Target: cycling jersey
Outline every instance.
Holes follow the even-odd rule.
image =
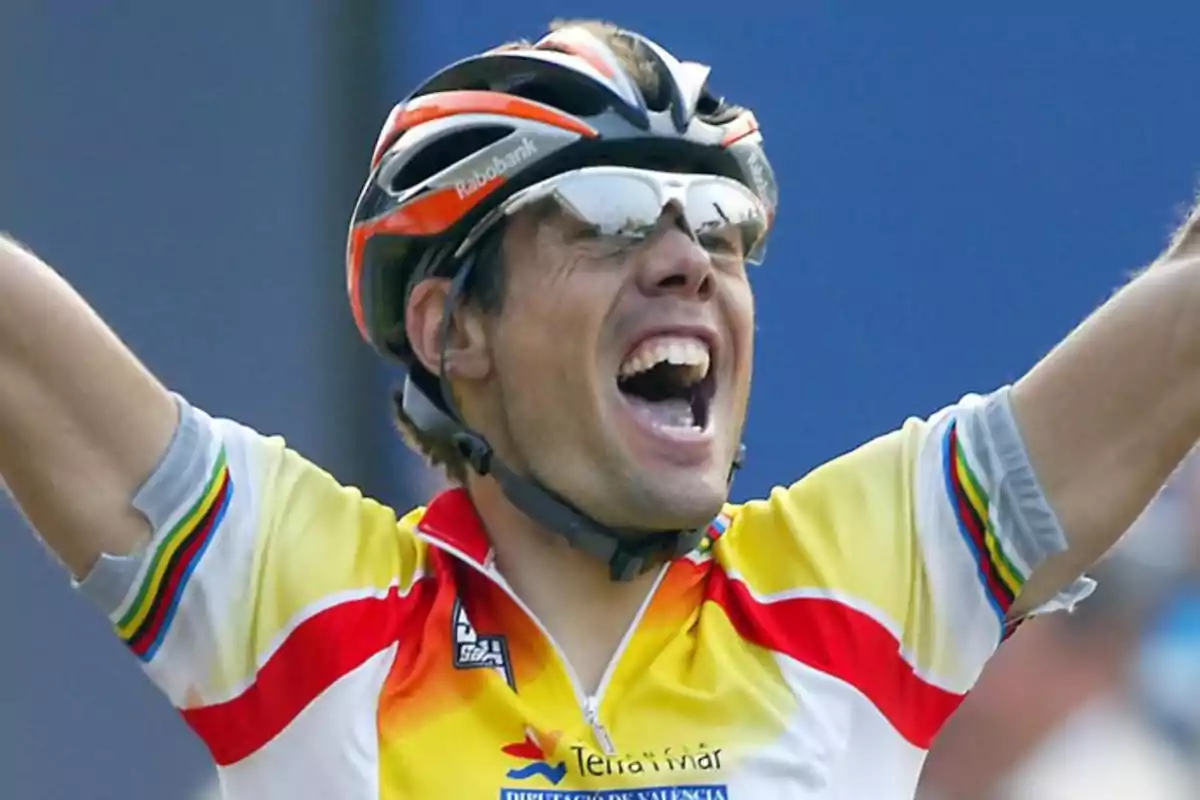
[[[1035,480],[1003,390],[984,398],[970,397],[927,420],[914,420],[759,500],[725,507],[699,549],[665,567],[593,696],[585,695],[554,643],[493,566],[488,538],[465,490],[449,490],[404,517],[346,487],[275,439],[180,403],[181,423],[164,461],[134,500],[155,529],[148,547],[130,557],[104,557],[80,587],[108,611],[116,631],[210,750],[230,798],[506,798],[510,800],[720,798],[910,798],[927,749],[1006,633],[1005,615],[1032,569],[1066,543]],[[1091,589],[1082,579],[1045,608],[1069,607]]]

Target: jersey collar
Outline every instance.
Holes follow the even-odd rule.
[[[466,489],[459,487],[439,492],[428,505],[418,524],[419,529],[436,543],[443,545],[482,565],[487,562],[491,547],[485,528]]]
[[[459,553],[482,566],[487,564],[491,551],[491,544],[485,528],[466,489],[459,487],[439,492],[428,505],[418,524],[420,531],[435,542]],[[706,554],[718,538],[724,533],[731,521],[728,507],[708,527],[707,535],[698,548],[699,554]]]

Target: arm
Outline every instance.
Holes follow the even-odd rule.
[[[1158,261],[1113,297],[1012,388],[1012,408],[1038,479],[1066,534],[1068,549],[1049,559],[1034,572],[1010,613],[1015,617],[1034,609],[1110,549],[1148,503],[1200,436],[1200,210],[1199,206]]]
[[[29,252],[0,235],[0,476],[37,531],[78,577],[86,573],[102,553],[128,553],[149,536],[150,524],[130,503],[139,485],[148,477],[169,443],[177,422],[176,405],[168,393],[58,274]]]
[[[395,645],[414,586],[421,582],[423,550],[410,527],[399,528],[394,512],[341,485],[279,440],[206,413],[169,393],[145,370],[66,283],[34,256],[0,237],[0,474],[40,534],[80,579],[75,586],[105,612],[116,634],[224,767],[263,754],[258,767],[227,774],[228,791],[238,796],[365,796],[377,791],[376,776],[353,759],[332,768],[327,760],[268,768],[283,750],[267,748],[279,736],[293,740],[375,742],[375,715],[338,712],[336,700],[302,717],[335,684],[381,685],[391,669]]]

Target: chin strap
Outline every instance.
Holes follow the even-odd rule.
[[[453,313],[457,308],[470,275],[477,262],[476,251],[466,255],[453,279],[446,300],[440,334],[442,367],[437,378],[418,366],[410,368],[399,401],[406,416],[426,435],[452,442],[457,450],[477,474],[494,478],[508,499],[517,509],[542,526],[564,537],[571,545],[608,563],[613,581],[627,581],[661,564],[690,552],[698,546],[707,533],[707,526],[691,530],[669,531],[620,530],[601,524],[534,479],[513,473],[495,454],[489,443],[480,435],[467,427],[457,406],[444,367]],[[741,445],[727,477],[730,484],[744,460],[745,448]]]

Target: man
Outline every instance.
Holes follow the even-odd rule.
[[[229,797],[847,797],[910,798],[927,748],[1007,632],[1030,613],[1071,606],[1089,591],[1081,572],[1116,541],[1200,433],[1200,220],[1194,215],[1162,257],[1018,383],[907,424],[756,502],[726,504],[748,400],[755,322],[748,264],[760,261],[776,212],[777,188],[753,116],[709,91],[707,67],[677,60],[652,41],[605,24],[561,24],[536,44],[518,43],[451,65],[421,86],[386,122],[352,224],[347,257],[351,305],[366,340],[409,368],[397,415],[406,435],[462,485],[398,519],[270,438],[205,414],[164,390],[48,266],[10,243],[0,251],[0,471],[25,512],[213,754]]]

